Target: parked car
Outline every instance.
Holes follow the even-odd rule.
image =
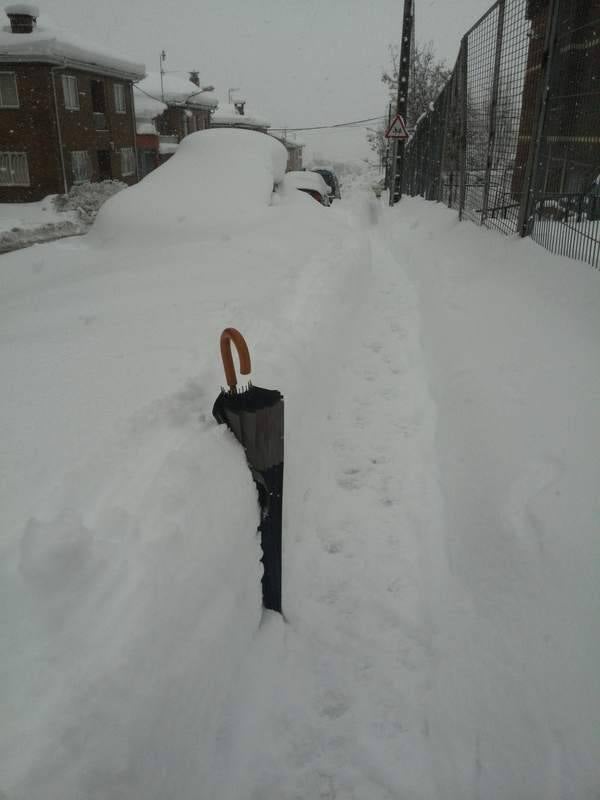
[[[329,188],[329,198],[332,203],[334,199],[341,199],[340,185],[337,176],[331,170],[323,169],[315,169],[313,171],[322,176]]]
[[[324,206],[330,206],[329,187],[320,174],[310,171],[292,171],[285,174],[285,182],[299,190],[308,194]]]

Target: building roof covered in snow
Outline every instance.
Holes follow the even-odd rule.
[[[219,104],[216,96],[213,91],[204,91],[194,83],[183,77],[167,73],[163,74],[163,82],[161,88],[161,74],[157,72],[150,72],[138,85],[139,89],[160,102],[162,97],[167,105],[185,105],[198,108],[213,109]]]
[[[167,105],[143,92],[137,85],[134,85],[133,90],[135,113],[136,120],[143,122],[147,122],[152,120],[159,116],[167,109]]]
[[[146,74],[144,65],[120,57],[69,33],[41,25],[37,25],[38,7],[24,3],[5,7],[10,23],[0,28],[0,63],[32,62],[54,64],[132,80],[139,80]]]
[[[212,118],[212,124],[219,126],[239,126],[249,128],[255,128],[264,129],[269,128],[271,123],[258,115],[245,113],[241,115],[235,104],[225,104],[219,103],[218,109],[214,114]]]

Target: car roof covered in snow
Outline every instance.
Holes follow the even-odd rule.
[[[298,189],[300,189],[319,192],[322,196],[328,196],[329,192],[329,188],[321,175],[311,171],[291,171],[286,174],[285,179],[286,184],[293,186]]]

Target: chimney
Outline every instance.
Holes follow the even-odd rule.
[[[239,101],[234,103],[234,106],[239,114],[243,116],[244,114],[245,105],[245,101]]]
[[[24,3],[6,6],[5,11],[10,21],[11,29],[12,33],[17,34],[23,34],[32,33],[35,27],[37,18],[39,15],[39,9],[34,5]]]
[[[200,84],[199,71],[190,71],[189,74],[189,78],[190,82],[194,84],[199,88],[200,88]]]

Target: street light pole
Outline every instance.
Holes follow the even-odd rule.
[[[164,49],[163,49],[160,55],[160,70],[161,92],[161,99],[164,104],[164,73],[165,75],[164,66],[164,62],[166,59],[166,53]]]
[[[398,75],[398,89],[396,107],[396,112],[406,121],[408,105],[408,95],[411,58],[411,48],[414,17],[413,0],[404,0],[403,26],[399,68]],[[389,205],[392,206],[402,198],[403,167],[404,163],[404,150],[405,144],[403,140],[394,140],[392,162],[392,174],[389,199]]]

